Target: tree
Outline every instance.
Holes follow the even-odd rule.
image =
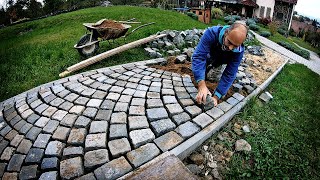
[[[61,10],[61,6],[63,5],[63,1],[61,0],[44,0],[44,12],[47,14],[53,13],[53,14],[59,10]]]
[[[42,16],[43,14],[42,4],[41,3],[36,1],[37,0],[30,0],[29,4],[28,5],[28,14],[30,18],[33,18]]]

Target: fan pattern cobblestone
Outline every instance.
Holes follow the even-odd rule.
[[[240,94],[236,93],[233,98],[221,105],[205,112],[195,104],[194,98],[197,91],[193,85],[189,76],[182,76],[178,74],[151,68],[145,65],[159,63],[166,59],[158,59],[143,63],[139,62],[120,66],[92,71],[59,80],[22,94],[2,103],[0,115],[0,176],[4,179],[29,179],[33,178],[48,179],[72,179],[81,177],[83,179],[115,179],[131,171],[154,158],[162,153],[175,147],[213,122],[238,102],[242,98]]]

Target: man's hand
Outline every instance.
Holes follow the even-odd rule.
[[[204,80],[200,80],[202,81],[199,81],[198,86],[198,93],[196,97],[196,99],[199,104],[204,103],[206,103],[206,98],[209,93],[211,97],[211,94],[206,85]]]
[[[217,106],[218,102],[218,97],[217,96],[213,96],[212,98],[214,103],[214,106]]]

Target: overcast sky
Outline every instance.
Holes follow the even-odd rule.
[[[295,9],[298,13],[306,16],[310,16],[311,18],[315,18],[320,19],[320,15],[319,11],[320,5],[320,0],[298,0],[298,2],[295,8]],[[5,5],[6,0],[0,0],[0,7]],[[38,0],[37,1],[41,2],[44,0]]]

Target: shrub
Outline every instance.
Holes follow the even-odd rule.
[[[251,18],[246,20],[246,25],[249,26],[252,24],[256,24],[256,23],[255,19]]]
[[[290,44],[286,42],[282,41],[281,41],[279,42],[278,43],[278,44],[295,53],[305,58],[305,59],[309,59],[310,57],[310,53],[308,51],[298,48],[297,48]]]
[[[265,26],[267,26],[271,21],[271,19],[269,18],[263,18],[259,19],[259,22]]]
[[[218,19],[219,18],[223,17],[224,13],[223,12],[220,8],[213,8],[212,11],[212,18]]]
[[[286,35],[287,31],[284,30],[279,28],[277,32],[282,35]]]
[[[291,28],[290,27],[289,34],[291,36],[297,36],[297,33]]]
[[[192,18],[196,20],[198,20],[198,16],[194,13],[190,12],[185,13]]]
[[[278,26],[277,25],[275,22],[272,22],[268,24],[268,25],[271,35],[275,35],[275,34],[277,31]]]
[[[225,23],[226,22],[233,21],[233,22],[237,20],[240,20],[242,18],[240,16],[234,15],[229,15],[225,17],[224,18]]]
[[[249,28],[252,30],[257,31],[259,30],[259,26],[255,24],[251,24],[250,26],[249,24]]]
[[[260,34],[261,36],[266,37],[270,37],[271,35],[271,33],[267,31],[262,31]]]

